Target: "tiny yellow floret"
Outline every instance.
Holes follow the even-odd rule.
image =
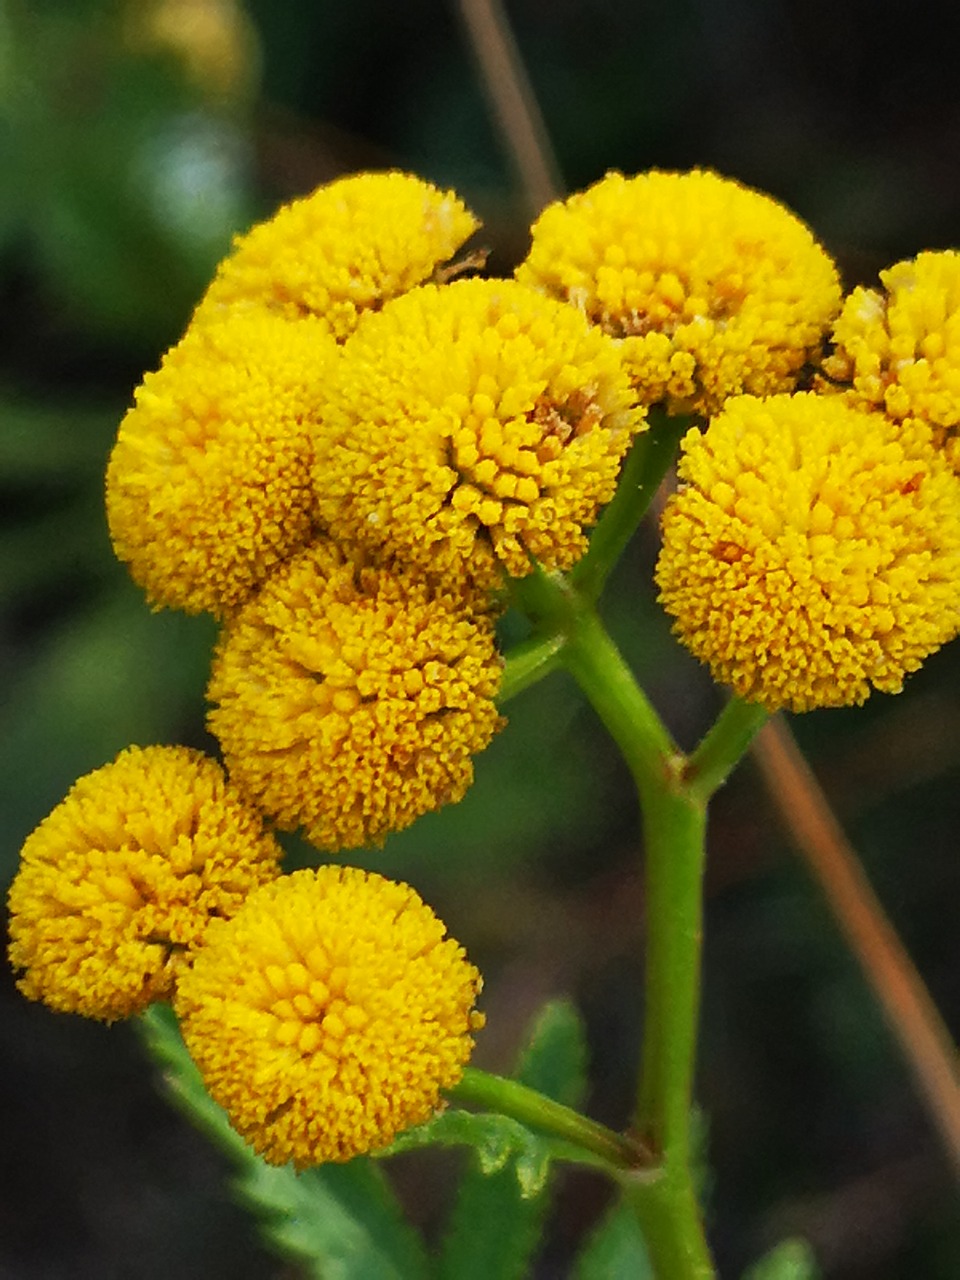
[[[548,568],[568,568],[586,549],[586,529],[613,495],[621,461],[634,435],[644,424],[615,342],[590,325],[577,310],[510,280],[468,279],[441,286],[425,285],[361,320],[329,381],[316,439],[317,508],[332,534],[346,543],[390,556],[453,589],[470,584],[484,590],[499,584],[504,573],[519,578],[532,570],[532,557]]]
[[[853,404],[879,408],[897,421],[917,417],[933,427],[935,443],[944,450],[954,470],[960,472],[960,253],[952,250],[920,253],[915,260],[903,261],[880,273],[883,291],[857,287],[847,298],[833,331],[835,353],[823,362],[824,371]]]
[[[430,1117],[442,1104],[440,1092],[458,1083],[484,1018],[472,1010],[481,986],[480,976],[441,922],[410,887],[355,869],[329,865],[293,873],[254,893],[233,920],[213,923],[193,968],[180,983],[176,1002],[184,1037],[213,1098],[225,1108],[234,1127],[269,1163],[305,1167],[329,1161],[342,1161],[389,1144],[397,1133]]]
[[[109,1021],[139,1013],[151,1002],[170,998],[178,978],[186,970],[212,916],[229,917],[238,909],[249,892],[278,875],[281,849],[253,809],[243,802],[216,762],[195,751],[177,747],[131,747],[110,764],[84,776],[24,843],[19,869],[9,891],[11,964],[25,971],[17,984],[24,994],[57,1010]]]
[[[337,180],[289,204],[236,240],[233,252],[222,263],[194,317],[196,323],[233,307],[263,307],[294,320],[309,314],[321,321],[340,342],[354,329],[361,314],[427,280],[437,267],[449,260],[480,224],[452,191],[443,192],[413,175],[393,171],[353,175]]]
[[[960,484],[920,423],[907,431],[880,414],[851,408],[840,397],[804,394],[766,398],[734,397],[704,432],[692,428],[685,436],[679,470],[682,487],[668,502],[663,519],[663,545],[656,572],[660,597],[682,642],[739,696],[768,708],[798,711],[863,702],[871,688],[898,693],[906,675],[960,630]]]
[[[307,838],[323,849],[355,848],[381,842],[425,812],[461,799],[473,779],[472,757],[486,746],[501,723],[494,701],[501,672],[490,620],[468,616],[455,600],[431,595],[420,581],[398,572],[353,565],[330,543],[320,542],[283,567],[225,629],[215,656],[208,697],[214,705],[208,724],[219,740],[232,778],[283,830],[303,826]]]
[[[311,538],[314,515],[311,415],[315,412],[319,387],[339,352],[324,328],[314,321],[291,322],[262,310],[229,314],[215,323],[191,327],[154,373],[147,374],[120,426],[107,471],[106,498],[108,521],[115,551],[154,604],[222,616],[237,607],[284,560]]]
[[[792,390],[805,363],[814,357],[840,304],[840,282],[833,262],[798,218],[770,197],[706,170],[683,173],[653,171],[629,177],[614,172],[583,192],[549,206],[534,224],[531,250],[516,277],[580,307],[592,322],[623,341],[625,357],[643,404],[665,401],[670,412],[715,413],[729,396],[743,392],[764,395]]]

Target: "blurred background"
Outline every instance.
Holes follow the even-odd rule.
[[[213,629],[208,620],[152,613],[111,555],[102,509],[102,471],[120,417],[141,375],[178,336],[233,233],[340,172],[396,165],[457,190],[484,221],[494,269],[508,272],[524,254],[530,213],[491,116],[456,4],[425,0],[280,5],[266,0],[0,0],[0,881],[12,877],[20,843],[76,780],[132,742],[210,745],[203,728],[203,693]],[[955,245],[960,227],[960,92],[946,6],[811,0],[676,0],[670,5],[614,0],[511,0],[507,7],[568,189],[617,169],[709,165],[788,202],[838,258],[849,286],[922,249]],[[784,1234],[808,1236],[828,1280],[954,1280],[960,1273],[960,1225],[950,1168],[874,1001],[748,762],[718,798],[712,828],[699,1095],[709,1127],[709,1222],[723,1276],[733,1276]],[[557,675],[510,704],[510,725],[478,762],[476,784],[461,806],[429,817],[362,862],[417,886],[487,974],[479,1064],[506,1071],[543,999],[566,994],[584,1010],[593,1064],[592,1113],[617,1127],[627,1119],[640,1025],[638,952],[642,915],[634,798],[615,751],[570,681]],[[230,1200],[222,1162],[164,1101],[134,1031],[51,1014],[19,997],[5,968],[0,983],[0,1280],[280,1280],[297,1272],[260,1249],[253,1227]],[[875,697],[862,710],[813,713],[793,725],[955,1036],[960,1035],[960,800],[960,653],[956,644],[932,659],[898,698]],[[643,530],[607,593],[609,624],[681,743],[692,746],[719,706],[710,682],[671,640],[650,589],[656,532]],[[567,1276],[573,1250],[604,1208],[603,1184],[564,1174],[537,1277]],[[425,1231],[436,1230],[450,1168],[428,1156],[397,1161],[402,1192]]]

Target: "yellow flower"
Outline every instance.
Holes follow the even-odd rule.
[[[669,501],[663,519],[663,546],[656,573],[662,600],[683,643],[742,697],[772,710],[785,706],[793,711],[862,702],[871,689],[898,692],[905,676],[960,630],[960,485],[920,425],[904,432],[882,415],[849,408],[841,398],[808,394],[768,398],[734,397],[704,433],[694,429],[685,436],[679,474],[685,486]]]
[[[651,172],[628,178],[613,172],[592,187],[546,209],[534,225],[531,252],[517,272],[518,278],[582,308],[590,320],[624,342],[625,356],[644,404],[665,400],[671,412],[715,413],[728,396],[745,391],[759,395],[792,390],[804,364],[817,352],[825,330],[840,306],[837,269],[803,223],[771,198],[711,172],[695,170],[688,173]]]
[[[285,876],[255,893],[231,921],[213,921],[194,965],[178,986],[177,1002],[184,1038],[214,1099],[225,1108],[233,1125],[269,1163],[306,1165],[343,1160],[389,1144],[397,1132],[424,1121],[441,1105],[440,1091],[458,1083],[483,1017],[471,1011],[481,985],[480,976],[440,921],[411,888],[353,868],[326,866]]]
[[[240,604],[275,567],[311,538],[314,509],[311,476],[313,452],[309,421],[322,382],[339,350],[319,323],[309,320],[293,323],[264,311],[235,312],[216,323],[193,327],[166,356],[159,371],[147,374],[122,422],[107,472],[107,513],[114,548],[154,604],[222,615]]]
[[[915,260],[903,261],[880,273],[884,291],[856,287],[846,300],[833,332],[836,352],[823,363],[824,372],[837,383],[850,384],[848,397],[852,403],[880,408],[896,421],[916,417],[932,425],[937,446],[944,448],[954,470],[960,471],[960,253],[955,251],[923,252]]]
[[[138,1013],[154,1000],[167,999],[192,958],[211,916],[229,917],[238,909],[248,892],[277,875],[281,849],[227,781],[220,766],[196,751],[175,747],[131,748],[110,764],[84,776],[24,843],[19,870],[9,891],[11,964],[26,971],[18,984],[24,994],[55,1009],[109,1021]]]
[[[319,512],[336,538],[384,553],[451,586],[495,587],[503,571],[518,578],[530,571],[532,556],[549,568],[568,568],[586,549],[584,529],[613,494],[622,457],[642,422],[615,344],[574,310],[513,281],[472,279],[414,290],[361,320],[329,382],[316,443],[316,482]]]
[[[309,314],[320,319],[340,342],[353,330],[361,314],[425,281],[437,266],[448,260],[480,224],[453,192],[443,192],[419,178],[400,172],[358,174],[338,180],[282,207],[273,217],[236,240],[233,253],[223,261],[196,314],[195,322],[233,307],[264,306],[293,320]]]
[[[208,725],[219,740],[232,778],[285,830],[302,825],[309,840],[328,850],[378,843],[425,812],[461,799],[473,778],[472,756],[484,748],[501,723],[493,701],[501,669],[488,619],[472,619],[447,598],[432,598],[423,584],[400,573],[354,566],[330,543],[318,543],[282,568],[226,629],[216,652],[208,697],[214,706]]]

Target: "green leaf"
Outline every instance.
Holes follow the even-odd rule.
[[[519,1132],[501,1127],[492,1132],[487,1126],[482,1144],[475,1148],[468,1167],[464,1170],[442,1248],[439,1273],[446,1280],[520,1280],[529,1273],[529,1263],[539,1243],[548,1204],[548,1179],[554,1150],[549,1140],[517,1126]],[[577,1106],[586,1090],[586,1045],[581,1019],[569,1001],[553,1001],[539,1013],[514,1075],[523,1083],[566,1105]],[[504,1117],[472,1116],[468,1120],[488,1125]]]
[[[279,1167],[266,1164],[231,1127],[223,1110],[209,1096],[183,1043],[174,1014],[167,1007],[153,1006],[140,1020],[148,1047],[164,1071],[166,1085],[177,1104],[236,1164],[235,1191],[256,1217],[265,1240],[275,1251],[300,1263],[314,1280],[426,1280],[430,1268],[421,1241],[402,1215],[385,1178],[371,1161],[360,1156],[345,1164],[320,1166],[298,1174],[291,1165]]]
[[[621,1203],[614,1206],[590,1237],[576,1262],[573,1280],[654,1280],[654,1275],[636,1216],[629,1206]]]
[[[505,1170],[511,1161],[516,1162],[511,1175],[522,1198],[534,1197],[545,1187],[551,1158],[578,1160],[582,1157],[581,1149],[535,1134],[513,1118],[485,1113],[476,1114],[455,1108],[449,1108],[431,1119],[400,1134],[390,1147],[375,1154],[381,1158],[430,1146],[470,1146],[483,1174],[489,1175]]]
[[[528,1044],[521,1057],[515,1074],[516,1078],[555,1101],[573,1108],[580,1107],[586,1092],[587,1047],[582,1021],[576,1009],[569,1001],[557,1000],[545,1005],[534,1023]]]
[[[818,1280],[820,1273],[812,1248],[805,1240],[793,1238],[782,1242],[763,1258],[753,1265],[744,1273],[743,1280]]]

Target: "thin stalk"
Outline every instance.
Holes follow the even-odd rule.
[[[679,750],[593,609],[588,607],[580,610],[572,620],[568,642],[562,653],[562,664],[576,679],[620,749],[637,783],[642,798],[671,784],[682,761]]]
[[[955,1169],[960,1176],[960,1067],[957,1050],[923,982],[866,877],[829,804],[782,717],[775,718],[762,730],[754,750],[755,758],[784,821],[821,888],[897,1038]]]
[[[597,1156],[616,1169],[635,1169],[650,1161],[649,1155],[632,1138],[617,1133],[519,1082],[467,1066],[460,1082],[447,1092],[447,1096],[461,1103],[468,1103],[484,1110],[511,1117],[526,1125],[559,1138]]]
[[[625,461],[615,496],[605,509],[592,534],[587,552],[571,571],[570,579],[584,598],[593,601],[598,599],[613,568],[647,511],[676,453],[678,444],[691,420],[688,416],[669,417],[662,409],[651,409],[649,427],[634,443]]]
[[[769,718],[769,713],[759,705],[745,702],[733,696],[726,704],[716,721],[687,760],[684,770],[684,781],[688,794],[705,802],[727,778]]]
[[[561,665],[563,647],[567,639],[560,631],[544,635],[534,635],[514,646],[506,653],[497,701],[498,705],[502,705],[536,683]]]
[[[643,1230],[656,1274],[664,1280],[707,1280],[715,1274],[705,1239],[692,1172],[691,1108],[699,1007],[703,868],[705,853],[706,804],[682,786],[684,760],[591,607],[582,608],[575,616],[563,658],[621,750],[634,775],[642,805],[645,842],[646,914],[645,1006],[642,1063],[635,1127],[640,1142],[660,1159],[656,1169],[642,1179],[620,1179]]]

